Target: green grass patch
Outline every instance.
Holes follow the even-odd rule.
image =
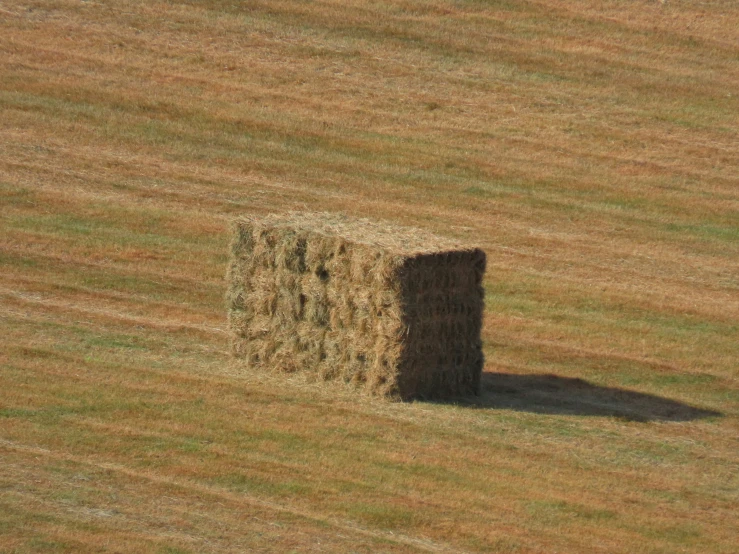
[[[214,485],[224,487],[233,492],[239,492],[249,494],[261,494],[269,496],[292,496],[306,494],[310,492],[311,488],[305,481],[289,480],[277,480],[261,477],[255,474],[239,473],[230,473],[216,477],[213,481]]]
[[[364,524],[385,529],[402,529],[414,526],[419,523],[422,518],[416,511],[406,508],[389,504],[375,504],[363,502],[357,502],[345,506],[345,512],[348,517],[356,520]]]
[[[125,335],[117,334],[115,335],[96,336],[88,338],[86,342],[87,346],[91,348],[114,349],[128,349],[145,350],[149,349],[148,341],[137,335]]]
[[[679,525],[673,525],[649,527],[641,527],[640,534],[646,537],[667,541],[676,545],[680,544],[683,545],[690,544],[695,542],[703,537],[703,532],[701,526],[691,522],[687,522]]]
[[[533,501],[526,504],[526,512],[538,523],[547,526],[555,526],[565,525],[578,520],[583,521],[604,522],[615,519],[619,516],[614,512],[606,509],[599,509],[593,508],[580,504],[562,501]]]
[[[191,554],[194,550],[186,549],[181,547],[167,546],[161,546],[156,549],[156,554]]]

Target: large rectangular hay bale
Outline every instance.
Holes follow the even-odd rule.
[[[228,276],[227,302],[233,354],[249,366],[286,371],[308,370],[326,379],[339,379],[357,384],[374,394],[403,398],[440,398],[478,392],[483,362],[481,331],[484,297],[482,282],[486,260],[483,250],[459,245],[421,231],[328,214],[292,213],[235,220]]]

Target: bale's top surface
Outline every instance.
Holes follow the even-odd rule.
[[[351,218],[341,214],[304,212],[290,212],[285,214],[272,214],[256,218],[246,217],[242,219],[253,224],[260,224],[268,227],[300,230],[332,237],[341,237],[349,242],[371,246],[402,255],[408,255],[449,251],[474,250],[473,246],[463,244],[449,239],[443,238],[421,229],[398,226],[384,222],[379,223],[363,218]]]

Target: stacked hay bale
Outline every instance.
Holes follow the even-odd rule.
[[[483,362],[481,331],[484,297],[482,283],[486,259],[483,250],[465,247],[419,231],[328,214],[292,213],[287,215],[240,219],[235,222],[228,278],[227,301],[233,353],[249,366],[289,371],[310,370],[325,379],[339,379],[356,384],[375,394],[403,398],[437,398],[478,392]]]

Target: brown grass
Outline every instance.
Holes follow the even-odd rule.
[[[516,2],[297,2],[5,0],[0,5],[0,548],[1,552],[475,551],[480,552],[735,552],[736,544],[739,317],[739,115],[739,8],[735,2],[541,0]],[[280,378],[231,366],[223,302],[229,220],[290,210],[329,211],[409,226],[480,246],[487,253],[483,347],[486,356],[480,398],[456,404],[386,403],[352,394],[339,383],[308,382],[299,374]]]

